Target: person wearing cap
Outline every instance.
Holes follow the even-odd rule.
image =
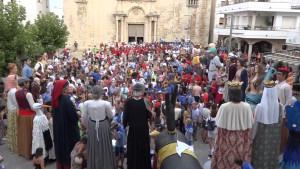
[[[18,84],[21,88],[20,90],[16,91],[15,95],[17,103],[18,103],[19,110],[18,121],[17,119],[18,125],[17,142],[19,155],[23,156],[24,157],[29,161],[32,157],[31,149],[32,145],[32,139],[33,121],[35,114],[33,110],[33,104],[35,103],[32,95],[29,91],[30,81],[32,81],[28,78],[26,77],[22,77],[18,79]]]
[[[114,114],[112,110],[111,104],[107,101],[100,99],[103,95],[103,87],[98,85],[93,87],[92,91],[93,99],[85,102],[83,106],[82,117],[82,124],[88,126],[88,144],[87,142],[88,147],[87,154],[88,152],[87,167],[89,169],[115,169],[115,165],[113,152],[112,141],[109,124],[109,120],[113,118]]]
[[[51,102],[52,106],[53,124],[54,145],[55,149],[56,161],[56,165],[57,169],[70,169],[71,161],[70,154],[75,145],[80,139],[78,123],[79,118],[76,111],[75,107],[69,97],[69,85],[68,81],[64,80],[57,80],[54,84],[54,88],[51,95],[52,99]]]
[[[217,72],[217,68],[219,68],[223,67],[223,65],[220,61],[219,56],[217,56],[217,49],[215,48],[210,48],[207,52],[212,59],[210,62],[208,72],[208,78],[210,82],[211,82],[214,76],[215,76]]]
[[[32,69],[30,66],[31,62],[30,58],[28,56],[24,56],[21,61],[22,61],[23,65],[24,65],[22,71],[22,77],[26,77],[32,80],[33,80]]]
[[[123,121],[124,129],[129,125],[129,130],[127,142],[128,151],[127,162],[127,169],[151,169],[150,148],[150,144],[149,129],[148,122],[152,117],[149,100],[141,97],[144,93],[144,85],[140,84],[141,83],[136,83],[133,88],[132,98],[126,100],[124,107]]]
[[[287,105],[292,105],[292,91],[291,87],[286,81],[287,77],[288,79],[289,69],[282,67],[283,68],[278,68],[276,77],[278,82],[276,86],[277,91],[278,95],[278,99],[280,103],[284,105],[284,107],[289,106]],[[280,154],[282,154],[287,143],[289,132],[285,125],[285,124],[287,121],[287,120],[284,114],[282,129],[281,132],[281,139],[280,150]]]

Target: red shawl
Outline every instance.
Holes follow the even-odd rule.
[[[52,97],[52,107],[54,108],[58,108],[59,104],[59,98],[61,95],[63,91],[64,86],[63,88],[63,86],[68,82],[65,80],[57,80],[56,82],[55,80],[54,87],[54,88],[51,95]]]

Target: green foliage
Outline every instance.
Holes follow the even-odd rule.
[[[59,48],[61,48],[65,47],[65,44],[67,41],[68,34],[67,27],[64,23],[63,20],[58,19],[55,15],[49,13],[44,15],[38,16],[38,17],[35,23],[37,30],[35,33],[40,40],[43,47],[47,52],[52,52]]]
[[[14,0],[6,4],[0,3],[0,76],[4,76],[7,72],[6,67],[9,62],[17,63],[17,65],[20,65],[20,59],[24,56],[29,56],[34,62],[35,58],[34,56],[45,51],[52,52],[59,48],[63,48],[67,40],[68,33],[67,28],[63,21],[58,19],[54,15],[50,14],[43,15],[38,17],[35,24],[26,23],[26,25],[22,24],[26,21],[26,11],[24,7],[19,5]]]
[[[279,67],[280,68],[284,66],[284,65],[282,61],[279,62],[274,65],[274,67],[277,71]]]

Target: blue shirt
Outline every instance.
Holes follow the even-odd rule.
[[[93,79],[95,80],[96,86],[98,84],[98,80],[102,79],[101,78],[101,74],[99,73],[93,73]]]
[[[177,72],[180,74],[183,70],[183,67],[181,66],[177,68]]]
[[[136,65],[135,63],[136,62],[130,62],[129,65],[130,68],[131,66],[134,70]]]
[[[182,105],[186,105],[186,96],[180,96],[178,100],[181,104]]]
[[[22,70],[22,77],[27,77],[28,78],[32,77],[32,68],[27,65],[25,65]]]
[[[49,92],[48,94],[47,92],[43,94],[42,99],[46,102],[50,102],[51,100],[51,93]]]
[[[193,133],[193,127],[186,127],[185,137],[187,140],[188,141],[193,141],[193,137],[192,135],[189,139],[189,134],[192,133]]]
[[[175,61],[172,63],[172,66],[174,66],[178,67],[179,65],[179,63]]]
[[[114,146],[119,147],[123,147],[124,145],[124,135],[121,131],[117,131],[116,136],[117,134],[117,139],[119,140],[116,141],[116,145]]]
[[[243,164],[242,169],[253,169],[253,167],[251,166],[252,165],[247,162],[244,162],[244,166]]]

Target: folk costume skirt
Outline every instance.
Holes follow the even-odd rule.
[[[11,109],[13,110],[8,110],[8,116],[7,132],[8,142],[8,146],[11,152],[14,153],[18,152],[17,141],[17,133],[18,129],[17,125],[18,113],[18,109]]]

